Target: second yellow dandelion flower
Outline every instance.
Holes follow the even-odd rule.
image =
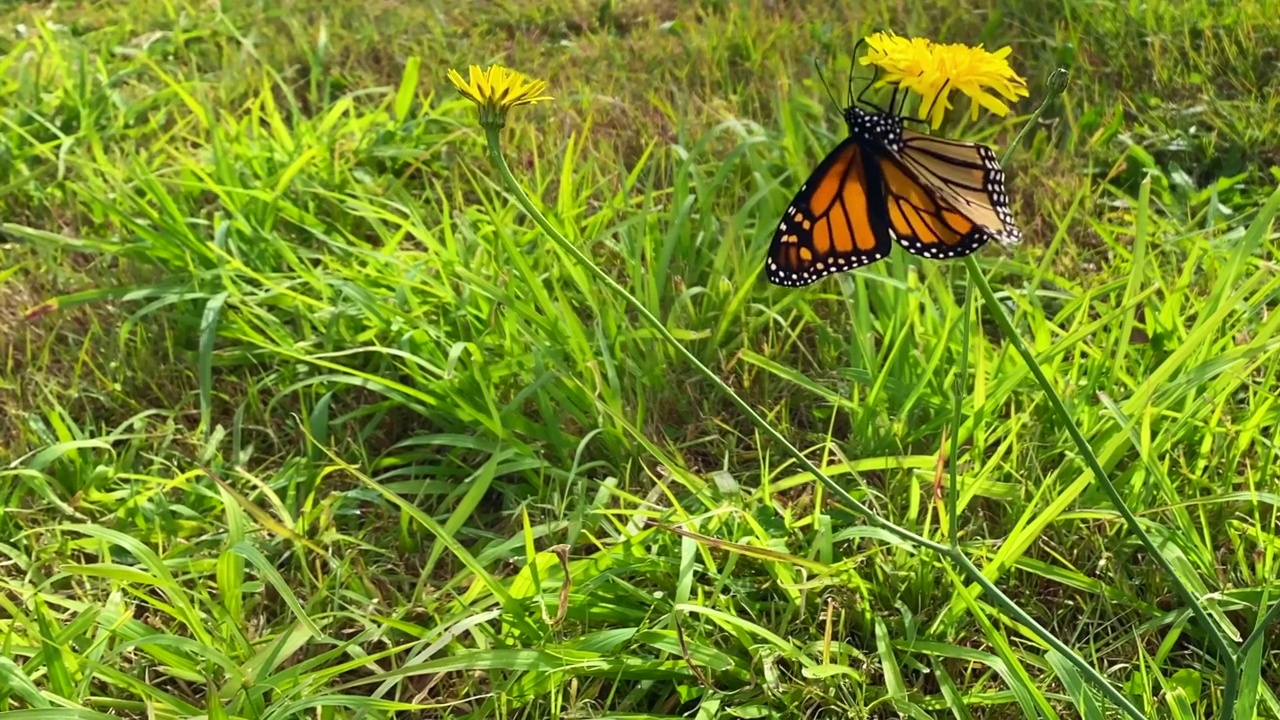
[[[531,79],[517,72],[499,65],[492,65],[485,69],[472,64],[469,68],[469,80],[464,80],[461,74],[452,68],[447,71],[448,78],[460,93],[476,104],[480,112],[480,124],[485,127],[502,127],[505,123],[506,116],[513,107],[551,100],[551,96],[545,94],[546,86],[545,81]]]

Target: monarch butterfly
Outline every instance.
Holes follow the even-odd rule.
[[[888,257],[893,239],[914,255],[932,259],[960,258],[977,250],[992,238],[1014,245],[1022,239],[1009,206],[1003,170],[989,146],[933,136],[905,128],[904,118],[892,111],[897,89],[888,112],[862,110],[852,98],[843,112],[849,136],[825,157],[795,195],[773,236],[765,269],[770,283],[793,287],[808,285],[831,273],[851,270]]]

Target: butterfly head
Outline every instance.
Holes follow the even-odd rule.
[[[850,136],[862,141],[877,144],[895,152],[902,150],[903,136],[903,122],[901,118],[886,112],[869,112],[851,104],[843,113]]]

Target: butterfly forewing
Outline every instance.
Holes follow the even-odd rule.
[[[887,256],[892,244],[884,216],[883,182],[878,166],[868,154],[866,147],[851,137],[836,147],[819,165],[793,199],[773,236],[766,265],[766,276],[772,283],[787,286],[808,285],[831,273],[850,270],[874,262]]]

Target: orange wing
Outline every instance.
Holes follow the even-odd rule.
[[[854,138],[847,138],[822,161],[799,191],[788,208],[773,237],[766,265],[766,277],[774,284],[793,287],[807,285],[831,273],[849,270],[872,263],[888,256],[892,243],[886,215],[881,166],[875,161],[874,154]]]

